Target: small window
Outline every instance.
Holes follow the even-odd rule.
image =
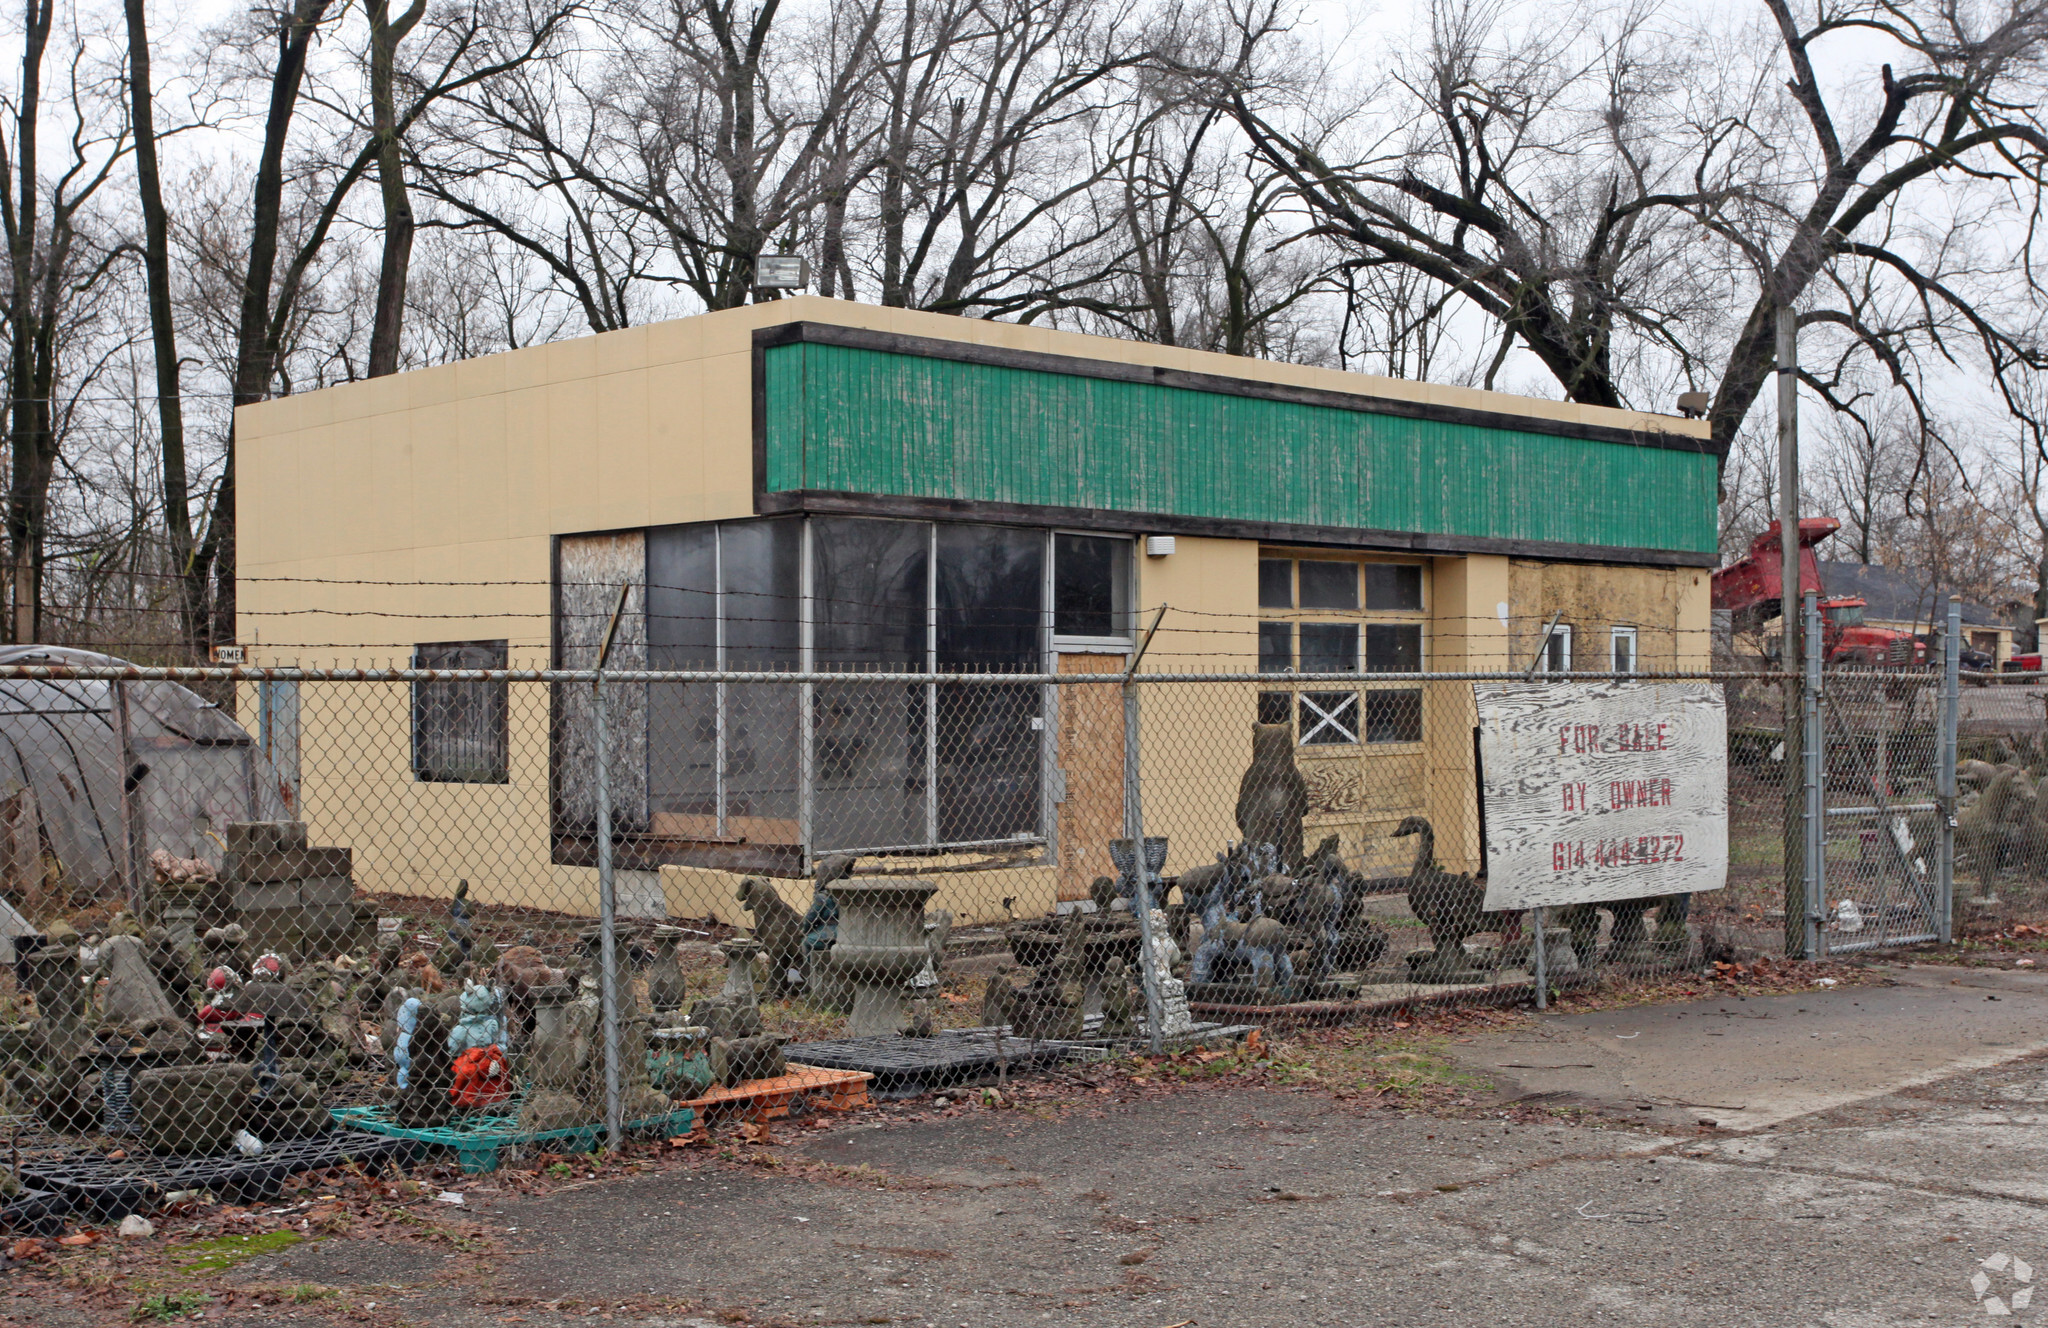
[[[1095,638],[1128,637],[1131,630],[1130,604],[1132,543],[1128,538],[1057,534],[1054,539],[1054,631],[1057,636]]]
[[[1359,626],[1355,623],[1302,623],[1300,627],[1300,672],[1305,674],[1316,673],[1349,673],[1358,671],[1359,655]]]
[[[1299,697],[1298,743],[1305,745],[1351,744],[1358,742],[1358,694],[1353,692],[1303,692]]]
[[[1291,672],[1294,666],[1293,649],[1293,624],[1286,622],[1261,622],[1259,626],[1259,672],[1263,674],[1275,674]]]
[[[1418,565],[1402,565],[1369,563],[1365,565],[1366,605],[1367,610],[1402,611],[1418,611],[1422,609],[1422,568]]]
[[[1365,671],[1379,673],[1413,673],[1421,671],[1421,624],[1369,624],[1366,629],[1366,660]]]
[[[1618,627],[1612,628],[1612,672],[1619,674],[1634,674],[1637,669],[1637,629],[1633,627]]]
[[[1422,691],[1416,688],[1371,689],[1365,693],[1365,740],[1369,743],[1418,743],[1422,741]]]
[[[421,782],[508,783],[508,687],[504,681],[465,681],[415,682],[412,696],[413,772]],[[505,669],[508,665],[508,642],[498,641],[421,644],[414,649],[413,667],[423,669]]]
[[[1262,558],[1259,562],[1259,607],[1289,609],[1294,608],[1293,560]]]
[[[1257,699],[1257,722],[1263,725],[1290,723],[1293,694],[1289,692],[1260,692]]]
[[[1300,606],[1305,609],[1347,610],[1354,611],[1359,607],[1358,566],[1353,562],[1305,561],[1298,563]]]
[[[1551,628],[1547,643],[1543,646],[1544,671],[1548,673],[1561,674],[1570,672],[1572,667],[1572,630],[1569,624],[1559,623]]]

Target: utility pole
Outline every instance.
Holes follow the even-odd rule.
[[[1781,529],[1780,667],[1784,674],[1781,770],[1784,802],[1783,865],[1783,914],[1784,954],[1809,958],[1806,945],[1805,818],[1803,739],[1804,715],[1800,664],[1804,657],[1801,638],[1801,547],[1799,537],[1799,471],[1797,417],[1797,314],[1791,304],[1781,302],[1776,309],[1777,409],[1780,525]]]

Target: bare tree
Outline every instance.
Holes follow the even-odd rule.
[[[819,198],[834,124],[841,121],[873,68],[873,42],[884,11],[878,0],[854,0],[829,7],[822,32],[790,33],[780,0],[745,7],[736,0],[631,0],[614,8],[621,64],[602,95],[602,111],[623,154],[613,160],[613,172],[592,178],[621,204],[635,209],[659,233],[679,271],[679,281],[708,309],[736,307],[753,297],[756,261],[780,236],[787,243]],[[807,48],[822,58],[807,86],[795,57]]]
[[[1884,562],[1887,530],[1904,516],[1903,504],[1917,449],[1911,430],[1901,420],[1871,412],[1831,415],[1818,431],[1824,441],[1816,464],[1809,466],[1818,504],[1845,523],[1840,541],[1858,562],[1868,565]]]
[[[426,0],[416,0],[394,20],[391,16],[389,0],[367,0],[366,11],[370,28],[370,95],[383,220],[382,256],[366,375],[376,377],[397,371],[407,278],[416,226],[404,176],[394,86],[397,49],[426,13]]]
[[[80,304],[94,297],[117,259],[117,247],[96,243],[88,231],[94,199],[128,149],[128,127],[117,96],[110,105],[97,95],[84,44],[73,42],[68,68],[68,123],[47,124],[43,81],[55,14],[52,0],[26,0],[23,11],[21,79],[8,98],[12,131],[0,139],[0,213],[9,247],[4,313],[9,344],[7,365],[9,473],[6,510],[9,591],[8,636],[19,643],[40,640],[49,493],[61,441],[59,387],[68,374],[60,359]],[[63,136],[65,151],[54,174],[44,176],[40,139],[50,129]]]
[[[1355,152],[1356,117],[1297,115],[1291,128],[1241,87],[1230,104],[1263,155],[1292,176],[1331,232],[1366,256],[1417,270],[1483,316],[1502,344],[1533,354],[1572,400],[1607,405],[1654,401],[1673,378],[1711,387],[1714,438],[1731,442],[1772,369],[1772,310],[1796,302],[1803,327],[1818,329],[1904,388],[1914,383],[1918,358],[1973,352],[1993,376],[2035,361],[2036,291],[1983,276],[2026,272],[2047,144],[2030,91],[2048,37],[2043,0],[1971,8],[1923,0],[1823,0],[1802,16],[1785,0],[1764,0],[1767,26],[1733,33],[1696,28],[1688,42],[1648,6],[1576,8],[1511,29],[1501,8],[1439,0],[1420,57],[1398,66],[1390,84],[1424,128],[1381,127]],[[1897,53],[1868,86],[1832,90],[1813,70],[1813,44],[1850,30]],[[1916,209],[1960,218],[1936,234],[1904,222]],[[1840,408],[1854,409],[1822,374],[1808,383]],[[1985,261],[2008,232],[2020,249]]]
[[[161,494],[160,512],[171,567],[178,579],[185,640],[202,640],[206,604],[190,578],[195,553],[188,460],[186,450],[182,371],[169,252],[169,215],[163,196],[152,75],[152,57],[144,0],[124,0],[129,72],[128,101],[134,136],[136,195],[143,225],[142,253],[153,364]]]
[[[1083,0],[939,0],[927,6],[908,5],[894,21],[882,85],[886,130],[875,181],[876,251],[871,259],[883,304],[1027,321],[1061,308],[1088,308],[1104,302],[1098,287],[1123,262],[1123,219],[1086,207],[1090,192],[1118,176],[1126,155],[1152,124],[1182,108],[1179,99],[1147,96],[1138,82],[1156,47],[1169,44],[1176,29]]]

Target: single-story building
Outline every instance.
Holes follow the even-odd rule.
[[[1553,671],[1706,667],[1720,458],[1702,422],[800,296],[295,395],[238,411],[239,636],[252,664],[590,666],[615,616],[611,668],[1120,674],[1156,622],[1140,673],[1402,672],[1526,668],[1554,622],[1542,663]],[[1084,896],[1122,825],[1123,705],[1113,686],[707,684],[619,689],[608,712],[617,862],[651,909],[730,918],[739,873],[795,880],[827,853],[858,850],[939,875],[939,905],[978,917]],[[442,895],[465,879],[479,898],[585,908],[593,896],[592,713],[585,690],[447,682],[415,689],[309,684],[292,699],[301,807],[321,842],[350,845],[368,887]],[[1402,862],[1413,842],[1385,837],[1403,815],[1430,815],[1446,866],[1478,865],[1470,687],[1449,683],[1278,687],[1250,683],[1142,688],[1140,753],[1147,831],[1170,836],[1169,873],[1224,848],[1255,721],[1291,726],[1310,793],[1310,843],[1331,833],[1357,863]]]

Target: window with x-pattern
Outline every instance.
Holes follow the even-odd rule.
[[[1337,556],[1294,556],[1272,553],[1260,557],[1259,661],[1261,674],[1296,674],[1304,680],[1300,690],[1261,692],[1259,702],[1260,723],[1293,723],[1301,746],[1421,742],[1421,690],[1417,687],[1386,684],[1310,686],[1314,674],[1376,673],[1399,674],[1420,672],[1423,664],[1424,570],[1419,564],[1384,563]]]

